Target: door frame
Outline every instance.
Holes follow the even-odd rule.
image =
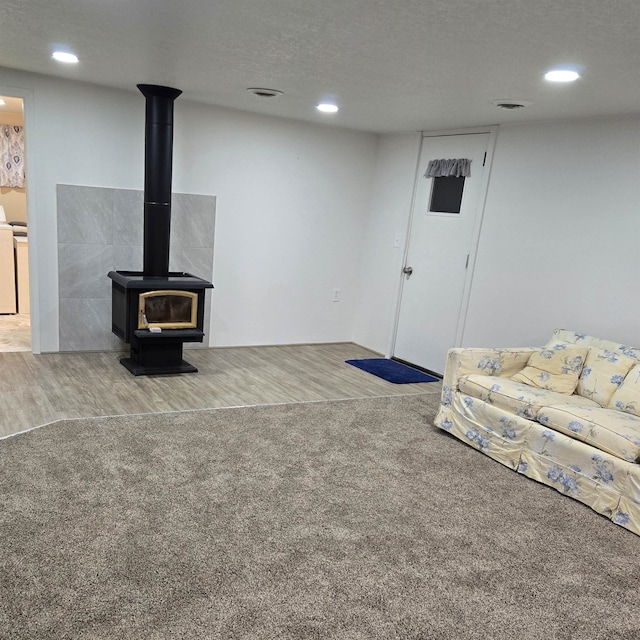
[[[40,335],[39,277],[38,264],[38,232],[36,198],[36,175],[37,155],[34,149],[35,125],[34,108],[34,93],[32,89],[19,88],[2,84],[0,88],[0,95],[22,99],[24,115],[25,152],[26,194],[29,243],[29,277],[30,301],[31,353],[41,354]]]
[[[410,209],[406,228],[404,252],[402,262],[402,267],[398,275],[399,283],[391,334],[388,350],[386,357],[392,358],[394,354],[405,278],[402,269],[406,266],[411,238],[411,232],[415,211],[416,197],[420,168],[420,164],[425,138],[467,135],[488,133],[487,154],[482,179],[478,204],[478,211],[475,219],[469,251],[469,262],[466,270],[459,314],[457,320],[455,346],[461,345],[464,335],[476,259],[481,229],[485,211],[488,188],[499,127],[494,125],[487,126],[437,131],[422,131],[416,162]]]

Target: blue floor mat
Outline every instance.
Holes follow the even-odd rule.
[[[439,378],[430,375],[406,365],[393,360],[382,358],[373,358],[371,359],[364,359],[346,360],[345,362],[362,370],[395,384],[423,383],[439,381]]]

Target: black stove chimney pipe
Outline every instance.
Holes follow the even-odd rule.
[[[173,126],[173,102],[183,91],[168,87],[154,85],[138,84],[137,86],[146,99],[145,142],[144,230],[143,276],[167,277],[169,273],[169,260],[171,205]]]

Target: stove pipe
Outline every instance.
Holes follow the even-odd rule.
[[[140,84],[136,85],[146,99],[145,140],[144,230],[143,276],[167,277],[169,272],[169,256],[171,209],[172,161],[173,131],[173,102],[183,91],[168,87],[153,85]]]

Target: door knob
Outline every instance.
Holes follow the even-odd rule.
[[[403,273],[409,276],[413,273],[413,268],[409,266],[403,268]]]

